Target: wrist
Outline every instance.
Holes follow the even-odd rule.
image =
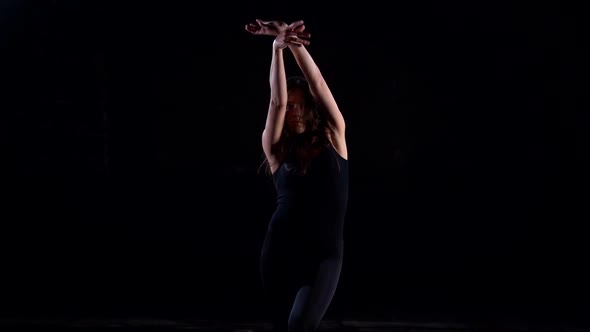
[[[278,28],[278,31],[273,31],[273,33],[275,37],[288,30],[288,27],[284,27],[282,28]]]
[[[281,51],[287,46],[285,45],[281,45],[277,42],[276,38],[273,42],[273,50],[276,51]]]

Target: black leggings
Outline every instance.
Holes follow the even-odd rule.
[[[292,255],[286,257],[272,254],[266,243],[261,256],[261,273],[263,284],[269,304],[275,332],[309,332],[316,331],[330,304],[337,288],[342,266],[342,255],[327,256],[321,259],[311,259],[302,257],[296,258]]]

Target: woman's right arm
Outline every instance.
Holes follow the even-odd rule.
[[[273,147],[279,140],[283,129],[287,102],[287,95],[286,76],[284,64],[283,51],[285,47],[275,40],[273,44],[269,79],[271,96],[264,130],[262,136],[262,146],[265,154],[272,167],[275,162],[274,158]]]
[[[273,173],[277,166],[275,154],[273,149],[275,145],[280,139],[284,124],[288,96],[287,91],[286,75],[284,63],[283,50],[290,45],[309,45],[309,41],[304,39],[308,35],[302,35],[300,31],[296,31],[303,23],[301,20],[299,24],[295,26],[295,30],[288,30],[282,31],[278,34],[273,42],[272,57],[269,80],[270,85],[271,95],[265,126],[262,136],[262,144],[264,153],[269,162]]]

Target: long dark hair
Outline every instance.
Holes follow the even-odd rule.
[[[306,127],[305,133],[297,134],[291,134],[284,125],[283,127],[280,138],[273,150],[276,154],[279,165],[287,160],[292,161],[295,165],[301,174],[305,174],[311,161],[309,154],[301,153],[313,145],[327,145],[329,142],[326,136],[326,122],[321,118],[318,106],[311,93],[308,82],[303,76],[290,76],[287,80],[287,92],[299,89],[304,92],[305,110],[304,120]],[[263,153],[263,161],[259,168],[259,173],[262,168],[265,168],[267,174],[272,174],[269,161]]]

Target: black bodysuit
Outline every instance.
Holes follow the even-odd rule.
[[[280,165],[273,175],[277,192],[277,207],[270,221],[261,254],[261,276],[270,304],[276,331],[312,331],[317,329],[331,301],[336,289],[341,271],[343,251],[343,230],[348,200],[349,178],[348,161],[339,155],[331,144],[327,143],[319,154],[312,160],[306,173],[302,175],[295,163],[288,159]]]

